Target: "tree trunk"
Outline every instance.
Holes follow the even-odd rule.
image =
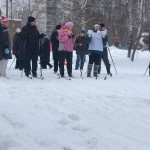
[[[127,57],[131,58],[129,57],[131,57],[131,53],[133,42],[133,26],[132,13],[132,0],[128,0],[127,2],[127,6],[129,13],[129,42],[128,53]]]
[[[81,20],[82,28],[81,26],[82,30],[85,30],[86,24],[86,7],[88,0],[83,0],[81,1],[82,7],[81,6],[82,11],[82,15]]]
[[[134,61],[135,51],[136,53],[138,42],[139,36],[141,31],[142,23],[142,18],[143,14],[142,16],[143,12],[143,4],[144,0],[141,0],[140,7],[140,11],[139,16],[140,14],[139,19],[139,24],[137,33],[136,40],[134,45],[134,49],[132,55],[131,60]]]

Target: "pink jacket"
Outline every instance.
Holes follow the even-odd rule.
[[[65,51],[72,52],[74,47],[75,39],[77,38],[73,37],[68,37],[67,29],[64,25],[60,30],[58,36],[59,41],[63,43],[63,51]]]

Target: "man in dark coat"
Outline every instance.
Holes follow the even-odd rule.
[[[59,56],[59,52],[58,51],[59,45],[58,34],[61,27],[61,25],[57,25],[55,29],[52,33],[51,37],[52,47],[53,56],[54,64],[54,73],[57,73],[58,69]]]
[[[37,62],[38,58],[39,44],[39,40],[43,35],[44,34],[40,35],[38,30],[36,26],[36,21],[34,17],[30,16],[29,18],[28,16],[28,21],[27,25],[22,28],[21,34],[25,40],[25,51],[24,66],[25,74],[28,78],[31,73],[31,60],[32,62],[32,73],[33,77],[37,77]]]

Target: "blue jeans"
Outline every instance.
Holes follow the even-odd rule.
[[[80,66],[80,70],[83,70],[85,59],[85,55],[77,54],[76,64],[75,69],[78,69]]]

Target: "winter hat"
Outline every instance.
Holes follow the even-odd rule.
[[[99,24],[102,28],[105,27],[105,24],[101,23]]]
[[[95,24],[94,27],[100,27],[100,25],[99,24]]]
[[[33,16],[29,16],[28,19],[28,23],[34,22],[36,20]]]
[[[150,34],[145,32],[140,35],[142,36],[148,36]]]
[[[1,21],[5,24],[9,24],[9,21],[7,17],[5,16],[1,16]]]
[[[56,25],[56,30],[59,30],[61,27],[61,25]]]
[[[67,22],[65,25],[65,27],[70,28],[71,28],[75,25],[71,22]]]
[[[21,31],[20,27],[19,29],[18,27],[16,30],[17,33],[20,33]]]
[[[85,34],[85,30],[81,30],[81,33]]]

